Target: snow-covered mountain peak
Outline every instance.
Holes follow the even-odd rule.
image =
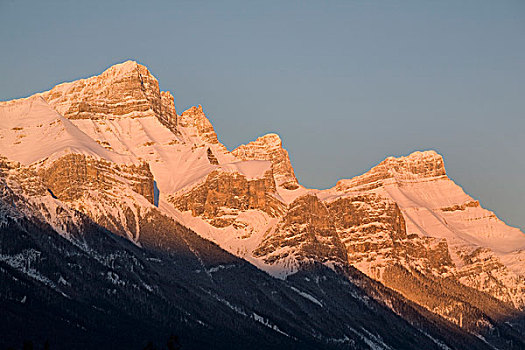
[[[145,71],[149,73],[148,69],[145,66],[141,65],[135,61],[131,60],[127,60],[127,61],[114,65],[105,70],[101,75],[106,77],[113,76],[115,77],[125,75],[135,71],[139,70]]]
[[[150,76],[154,78],[146,66],[140,64],[132,60],[128,60],[121,63],[114,64],[106,69],[102,73],[87,78],[74,81],[70,82],[63,83],[56,86],[64,86],[82,81],[98,79],[102,79],[108,81],[116,80],[126,76],[131,76],[146,75]]]
[[[381,186],[385,180],[402,181],[419,181],[423,179],[427,179],[438,178],[446,176],[446,171],[444,165],[443,157],[435,151],[431,150],[422,152],[420,151],[414,152],[407,156],[399,157],[389,157],[380,163],[365,174],[349,179],[340,180],[334,188],[338,191],[346,191],[352,188],[363,186],[368,187],[374,187]]]
[[[53,106],[56,110],[68,119],[106,119],[120,117],[131,117],[133,118],[168,113],[172,111],[163,111],[163,105],[157,81],[147,68],[132,61],[127,62],[110,67],[101,74],[92,77],[58,85],[49,91],[41,94],[49,104]]]
[[[433,177],[446,175],[443,159],[443,157],[433,150],[427,151],[416,151],[407,156],[401,157],[388,157],[376,167],[371,170],[373,171],[380,172],[389,171],[387,172],[393,176],[398,174],[405,175],[413,175],[419,177]]]
[[[408,156],[396,158],[389,157],[366,173],[354,178],[339,181],[334,189],[322,191],[322,196],[335,203],[334,198],[359,198],[369,196],[378,196],[387,200],[377,200],[378,203],[391,201],[399,207],[406,225],[406,232],[408,237],[428,237],[447,241],[450,258],[461,277],[461,282],[476,289],[489,292],[501,300],[510,301],[521,308],[525,303],[525,295],[522,288],[525,283],[523,274],[524,268],[525,234],[516,228],[509,227],[492,212],[483,208],[478,201],[468,195],[446,175],[442,156],[434,151],[413,152]],[[487,257],[471,259],[470,257],[480,255],[484,248],[488,250]],[[480,274],[477,269],[483,269],[487,275]],[[497,281],[496,284],[503,287],[499,290],[492,281]],[[369,268],[365,265],[360,268]]]
[[[255,146],[262,148],[282,148],[282,140],[278,134],[274,133],[268,133],[259,137],[255,140],[248,143],[248,145]],[[243,146],[247,146],[245,145],[240,145],[234,152],[239,150],[243,148]]]
[[[253,142],[255,142],[263,144],[269,147],[281,148],[282,146],[282,140],[278,134],[274,133],[269,133],[262,136],[258,137],[256,141]]]
[[[402,160],[409,159],[414,161],[418,160],[421,161],[425,161],[426,159],[441,158],[442,160],[442,156],[439,153],[434,150],[427,150],[423,151],[415,151],[406,156],[400,156],[396,157],[392,156],[385,158],[388,159],[392,159],[400,161]]]
[[[275,178],[278,185],[288,190],[294,190],[299,187],[298,182],[295,176],[293,168],[290,161],[288,153],[282,146],[282,140],[276,133],[269,133],[245,145],[240,146],[231,152],[238,158],[244,160],[267,160],[271,161],[273,165]]]

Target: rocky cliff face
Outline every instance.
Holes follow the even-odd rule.
[[[416,180],[424,178],[432,178],[446,176],[443,160],[442,156],[433,151],[428,151],[424,152],[415,152],[408,156],[399,158],[389,157],[366,173],[351,179],[340,180],[336,185],[335,189],[339,191],[343,191],[361,187],[360,189],[372,189],[382,185],[386,180],[395,181],[403,181]]]
[[[132,61],[113,66],[98,76],[69,83],[60,84],[51,90],[42,94],[46,101],[65,117],[69,119],[100,119],[126,117],[131,118],[149,115],[156,115],[167,121],[174,120],[176,116],[172,96],[165,93],[161,95],[158,82],[151,74],[147,68]]]
[[[402,240],[406,239],[405,222],[395,203],[387,201],[377,196],[371,195],[358,195],[350,197],[340,198],[328,204],[329,211],[334,220],[335,227],[348,253],[349,263],[359,267],[364,272],[374,277],[380,276],[382,268],[389,264],[399,256]]]
[[[60,158],[45,166],[24,166],[6,159],[0,160],[0,177],[5,184],[6,188],[13,189],[12,196],[19,198],[16,205],[18,209],[25,207],[23,212],[30,216],[47,223],[56,230],[66,236],[77,235],[81,233],[78,225],[86,220],[80,218],[82,214],[114,233],[136,241],[140,234],[142,217],[153,208],[154,197],[152,176],[146,163],[136,166],[117,165],[113,163],[77,154],[70,154]]]
[[[198,147],[199,146],[205,144],[210,144],[219,147],[221,153],[227,151],[223,145],[219,143],[217,136],[212,125],[204,113],[202,106],[194,106],[183,112],[179,119],[180,126],[187,129],[188,134]]]
[[[158,114],[159,121],[171,131],[174,133],[177,133],[178,118],[175,107],[174,98],[172,94],[168,91],[161,91],[161,113]]]
[[[457,249],[463,264],[457,268],[457,277],[462,284],[484,292],[497,298],[498,299],[521,308],[525,305],[525,280],[522,275],[516,273],[503,264],[502,259],[497,256],[492,250],[485,248],[471,248],[464,250]]]
[[[147,163],[143,163],[137,166],[131,165],[119,165],[103,160],[99,160],[76,154],[70,154],[60,158],[48,166],[40,168],[38,172],[43,182],[48,188],[54,196],[63,201],[70,202],[75,201],[81,198],[90,191],[102,193],[106,193],[111,196],[116,196],[116,193],[112,193],[115,189],[124,185],[129,186],[132,190],[146,198],[149,202],[153,204],[154,196],[154,190],[153,177]]]
[[[28,167],[0,156],[0,227],[8,224],[12,219],[16,222],[25,218],[29,218],[46,223],[60,234],[66,237],[70,237],[75,236],[79,237],[83,234],[82,229],[85,220],[79,212],[54,197],[49,190],[38,173],[32,167]]]
[[[275,196],[275,184],[271,170],[265,171],[263,178],[249,179],[244,175],[235,172],[233,173],[216,170],[206,176],[205,181],[188,192],[178,196],[172,196],[169,201],[180,211],[191,211],[193,216],[201,216],[217,227],[224,227],[233,224],[238,214],[243,211],[252,210],[260,210],[273,217],[278,216],[284,212],[284,206]]]
[[[288,152],[282,148],[282,142],[279,136],[275,134],[267,134],[250,143],[240,146],[231,152],[238,158],[244,160],[267,160],[272,162],[275,179],[278,185],[290,190],[296,190],[299,186],[292,167],[289,157]]]
[[[381,280],[384,269],[393,264],[399,264],[437,275],[446,274],[452,265],[446,241],[413,235],[407,236],[405,220],[401,211],[395,202],[375,194],[361,194],[339,198],[327,204],[336,226],[336,230],[347,248],[349,262],[371,277]]]
[[[447,248],[447,254],[436,260],[442,264],[438,270],[431,268],[435,263],[428,264],[422,271],[434,271],[433,275],[438,276],[443,273],[447,276],[452,276],[466,286],[486,292],[504,302],[512,303],[517,307],[523,307],[523,274],[516,269],[519,264],[505,266],[501,263],[514,253],[511,247],[518,249],[525,244],[525,235],[518,230],[506,226],[492,213],[480,207],[479,203],[467,195],[446,176],[442,157],[433,151],[417,152],[409,156],[397,159],[389,158],[365,174],[349,180],[340,180],[332,191],[350,195],[375,194],[394,202],[398,205],[405,220],[408,235],[421,241],[435,239]],[[432,245],[430,241],[416,249],[420,257],[431,250]],[[483,259],[470,259],[465,257],[478,256],[480,245],[491,252]],[[397,252],[394,256],[401,257],[405,254]],[[499,236],[500,240],[493,238]]]
[[[334,222],[327,207],[315,195],[306,195],[298,198],[290,204],[285,215],[274,229],[269,232],[254,252],[254,256],[263,258],[266,263],[283,265],[294,270],[304,264],[316,262],[345,265],[347,260],[346,250],[336,231]]]
[[[451,258],[446,240],[419,236],[415,234],[407,235],[405,220],[401,211],[397,204],[388,198],[374,193],[363,192],[358,194],[348,194],[328,202],[327,206],[335,225],[335,230],[343,243],[346,250],[348,262],[366,274],[432,311],[446,317],[453,322],[459,323],[459,314],[450,314],[447,310],[453,309],[457,299],[442,291],[434,294],[432,298],[426,299],[415,293],[413,279],[439,285],[443,279],[454,278],[455,268]]]
[[[218,143],[217,136],[212,125],[206,117],[204,113],[203,109],[201,105],[190,108],[182,113],[180,117],[180,126],[188,128],[193,128],[195,133],[193,136],[198,137],[202,139],[207,142],[214,144]]]

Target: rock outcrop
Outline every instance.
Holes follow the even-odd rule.
[[[172,94],[168,91],[161,91],[161,113],[158,114],[158,118],[161,123],[174,133],[178,133],[177,128],[178,122],[178,118],[175,107],[174,98]]]
[[[181,127],[192,129],[193,132],[191,136],[201,139],[207,143],[214,144],[218,144],[219,142],[216,134],[212,125],[206,116],[201,105],[197,106],[194,106],[184,111],[179,118],[179,123]]]
[[[164,105],[161,97],[158,82],[151,74],[147,68],[133,61],[128,61],[111,67],[98,76],[58,85],[49,91],[42,94],[46,101],[65,117],[69,119],[96,119],[126,117],[132,118],[147,115],[168,115],[174,113],[166,96]],[[167,107],[163,112],[163,105]]]
[[[127,237],[135,241],[139,238],[141,229],[141,217],[151,210],[155,202],[154,193],[154,180],[148,164],[144,163],[137,165],[116,164],[111,162],[73,153],[64,156],[48,164],[36,167],[34,172],[52,197],[57,199],[91,218],[94,222],[121,236]]]
[[[63,201],[70,202],[75,201],[81,198],[90,191],[101,193],[107,193],[114,197],[119,194],[114,193],[114,189],[123,185],[127,185],[134,191],[143,196],[151,203],[153,203],[154,197],[154,192],[153,177],[147,163],[143,163],[137,166],[133,165],[119,165],[103,160],[99,160],[79,154],[70,154],[60,158],[46,167],[40,168],[38,172],[44,183],[55,197]]]
[[[381,186],[385,180],[390,179],[394,181],[407,181],[428,178],[446,176],[446,173],[442,156],[434,151],[426,151],[424,152],[415,152],[405,157],[389,157],[379,164],[363,175],[350,179],[340,180],[336,185],[335,189],[339,191],[343,191],[359,187],[362,189],[372,189]]]
[[[268,134],[258,138],[258,139],[245,145],[240,146],[231,152],[238,158],[244,160],[267,160],[272,162],[276,183],[286,189],[293,190],[297,189],[299,186],[292,166],[289,157],[288,153],[282,146],[282,142],[280,138],[277,134]]]
[[[327,207],[314,195],[306,195],[298,198],[290,204],[285,215],[274,230],[269,232],[254,252],[255,257],[263,258],[266,263],[283,265],[295,269],[304,264],[319,262],[344,265],[348,261],[345,247],[338,236],[334,222]]]
[[[397,204],[390,199],[372,192],[364,192],[359,194],[349,194],[328,202],[327,206],[333,219],[336,231],[346,249],[348,262],[369,276],[400,293],[407,298],[460,326],[473,330],[477,329],[479,322],[488,322],[488,318],[479,313],[479,309],[484,310],[494,317],[498,317],[508,311],[513,301],[509,296],[508,289],[502,288],[502,284],[493,281],[490,286],[486,284],[484,290],[487,294],[481,294],[469,287],[483,290],[469,280],[476,274],[468,267],[470,263],[466,257],[462,269],[455,265],[450,254],[446,239],[421,236],[417,234],[407,234],[403,214]],[[494,271],[493,266],[482,264],[490,271]],[[495,302],[491,297],[499,299],[503,302]],[[475,299],[471,301],[471,295],[476,295]]]
[[[235,220],[239,212],[250,210],[260,210],[273,217],[281,215],[284,210],[284,205],[275,196],[276,188],[271,169],[266,171],[261,178],[249,179],[245,175],[235,172],[228,172],[216,170],[208,174],[203,183],[192,188],[186,193],[179,196],[175,195],[170,198],[170,202],[181,211],[191,211],[193,216],[200,216],[207,220],[216,227],[223,227],[231,225]]]
[[[502,261],[491,249],[481,248],[462,250],[457,249],[463,265],[457,268],[457,277],[461,283],[465,285],[493,296],[498,299],[521,308],[525,305],[525,278],[515,273],[502,263]]]

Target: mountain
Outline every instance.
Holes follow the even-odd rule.
[[[143,348],[149,340],[162,345],[171,333],[177,335],[183,348],[410,349],[519,349],[525,347],[525,234],[505,224],[468,195],[447,176],[442,157],[433,151],[416,152],[406,157],[388,158],[362,176],[338,182],[334,188],[321,191],[300,185],[279,135],[267,134],[230,152],[221,144],[201,105],[177,114],[172,93],[160,91],[158,82],[147,68],[131,60],[111,67],[98,76],[62,84],[27,98],[0,103],[0,302],[6,316],[0,326],[0,347],[19,346],[25,339],[40,343],[49,340],[52,348]]]
[[[338,193],[374,193],[395,202],[401,210],[406,223],[406,232],[421,237],[431,237],[439,240],[448,246],[450,272],[463,284],[488,293],[500,300],[513,304],[516,308],[523,308],[525,287],[523,276],[525,269],[524,251],[525,245],[525,235],[519,229],[508,226],[493,213],[481,207],[479,202],[470,197],[446,175],[442,157],[433,151],[412,153],[409,157],[389,158],[363,175],[350,180],[342,180],[329,192]]]

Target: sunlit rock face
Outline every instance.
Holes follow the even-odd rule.
[[[342,230],[349,228],[361,232],[366,232],[372,234],[379,232],[383,229],[388,232],[389,236],[392,241],[406,238],[406,233],[405,222],[399,207],[393,202],[374,194],[365,194],[339,198],[328,205],[337,225],[337,229]],[[354,242],[358,240],[349,238],[344,241]]]
[[[343,191],[358,187],[362,189],[372,189],[381,185],[388,179],[396,181],[411,180],[415,180],[425,178],[432,178],[446,176],[443,160],[442,156],[433,151],[427,151],[423,152],[415,152],[408,156],[399,158],[389,157],[366,173],[351,179],[340,180],[334,188],[339,191]]]
[[[368,195],[378,195],[381,201],[392,201],[399,207],[405,222],[408,241],[399,245],[402,249],[391,255],[402,265],[414,270],[430,272],[434,276],[452,276],[464,285],[485,292],[504,302],[508,302],[519,308],[524,306],[524,295],[523,260],[516,258],[516,252],[525,247],[525,235],[520,231],[506,225],[491,212],[482,208],[477,201],[465,194],[463,190],[447,177],[442,157],[433,151],[414,153],[406,157],[388,158],[365,174],[352,179],[339,181],[334,189],[328,191],[333,197],[335,192],[345,196]],[[356,264],[364,271],[370,267],[369,275],[381,279],[382,274],[373,268],[374,264],[365,264],[361,262]],[[485,259],[472,259],[466,257],[477,256],[479,247],[484,247]],[[396,288],[402,288],[411,284],[397,283]],[[403,257],[411,250],[411,259]],[[386,261],[382,257],[372,259],[378,261]],[[424,257],[434,251],[437,255]],[[436,241],[439,249],[435,252]]]
[[[344,244],[348,253],[348,259],[350,263],[358,267],[364,272],[374,277],[380,277],[382,268],[398,259],[401,255],[402,240],[406,239],[405,223],[401,213],[396,204],[374,195],[358,195],[340,198],[327,204],[329,210],[339,236]]]
[[[168,91],[161,91],[161,113],[158,114],[158,118],[161,123],[174,133],[178,133],[177,131],[178,117],[175,108],[174,98],[172,94]]]
[[[279,136],[275,134],[267,134],[245,145],[240,146],[231,152],[238,158],[244,160],[268,160],[272,162],[276,181],[278,185],[290,190],[298,189],[298,183],[294,173],[294,171],[289,158],[288,152],[282,148],[282,142]]]
[[[336,232],[334,222],[327,207],[315,195],[306,195],[298,198],[290,204],[286,213],[279,223],[264,239],[254,252],[254,256],[263,258],[265,262],[271,264],[276,263],[293,269],[303,264],[317,261],[334,264],[345,264],[347,259],[346,251]]]
[[[458,267],[457,276],[461,283],[493,296],[498,299],[521,308],[525,305],[525,279],[521,276],[510,270],[503,262],[492,250],[485,248],[476,248],[478,249],[458,250],[458,253],[462,261],[463,265]]]
[[[52,196],[85,214],[98,224],[115,233],[136,241],[139,237],[141,229],[141,217],[149,211],[154,203],[154,182],[152,174],[147,163],[135,165],[116,164],[105,160],[97,159],[78,154],[68,154],[44,166],[40,166],[36,172],[44,185]]]
[[[405,221],[401,211],[395,202],[383,197],[373,194],[361,194],[359,195],[343,197],[327,204],[335,223],[338,234],[347,249],[349,262],[373,277],[380,279],[385,268],[392,264],[398,264],[433,274],[440,275],[448,272],[453,265],[448,251],[448,247],[445,240],[436,239],[414,235],[407,236]]]
[[[448,246],[445,240],[415,235],[407,235],[405,221],[402,213],[397,204],[388,198],[372,193],[347,194],[327,203],[327,207],[334,222],[337,234],[343,243],[346,250],[348,262],[369,276],[383,283],[387,286],[414,300],[412,279],[420,279],[430,281],[453,277],[455,269],[448,251]],[[436,304],[442,305],[444,310],[451,305],[449,295],[436,293],[432,299]],[[434,305],[421,298],[416,300],[422,306],[432,309]],[[454,317],[459,315],[444,315],[441,310],[435,311],[455,321]]]
[[[217,136],[212,125],[206,116],[201,105],[197,106],[194,106],[183,112],[179,119],[179,123],[181,127],[190,128],[194,129],[194,134],[191,136],[197,137],[208,143],[215,144],[219,144]]]
[[[98,76],[59,85],[42,95],[60,114],[69,119],[93,119],[113,117],[137,117],[149,114],[176,116],[173,106],[169,101],[169,96],[165,95],[164,104],[159,89],[158,81],[152,76],[147,68],[132,61],[113,66]]]
[[[49,190],[45,185],[35,169],[23,165],[18,162],[12,161],[4,157],[0,156],[0,228],[5,227],[11,219],[17,221],[26,218],[31,218],[47,224],[64,237],[80,237],[84,234],[83,227],[86,221],[79,212],[68,205],[53,197]],[[13,248],[5,244],[5,239],[0,246],[5,249]]]
[[[143,163],[137,166],[131,165],[117,165],[108,161],[95,159],[77,154],[69,154],[58,159],[48,166],[40,169],[39,173],[44,183],[58,199],[68,202],[78,200],[86,193],[90,191],[102,193],[107,193],[113,196],[119,196],[113,190],[124,183],[137,193],[143,196],[151,203],[153,203],[153,177],[147,163]]]
[[[80,155],[71,154],[56,161],[48,168],[22,165],[0,157],[0,198],[3,204],[8,204],[18,212],[47,224],[63,236],[69,238],[74,237],[78,238],[86,234],[82,227],[91,220],[116,234],[135,240],[140,232],[138,223],[141,209],[145,213],[150,204],[139,192],[147,190],[148,169],[133,169],[133,174],[128,174],[112,164],[93,159]],[[0,208],[0,215],[6,215],[12,218],[11,214],[3,212],[4,208]],[[136,187],[136,191],[131,188],[134,184],[144,184]],[[72,169],[65,170],[66,165]]]
[[[193,216],[200,216],[210,221],[212,225],[219,227],[227,226],[232,224],[239,212],[253,209],[260,210],[273,217],[283,214],[284,206],[275,196],[276,190],[271,168],[260,178],[250,179],[240,173],[217,170],[207,175],[205,181],[180,196],[172,196],[169,201],[180,211],[191,211]]]

